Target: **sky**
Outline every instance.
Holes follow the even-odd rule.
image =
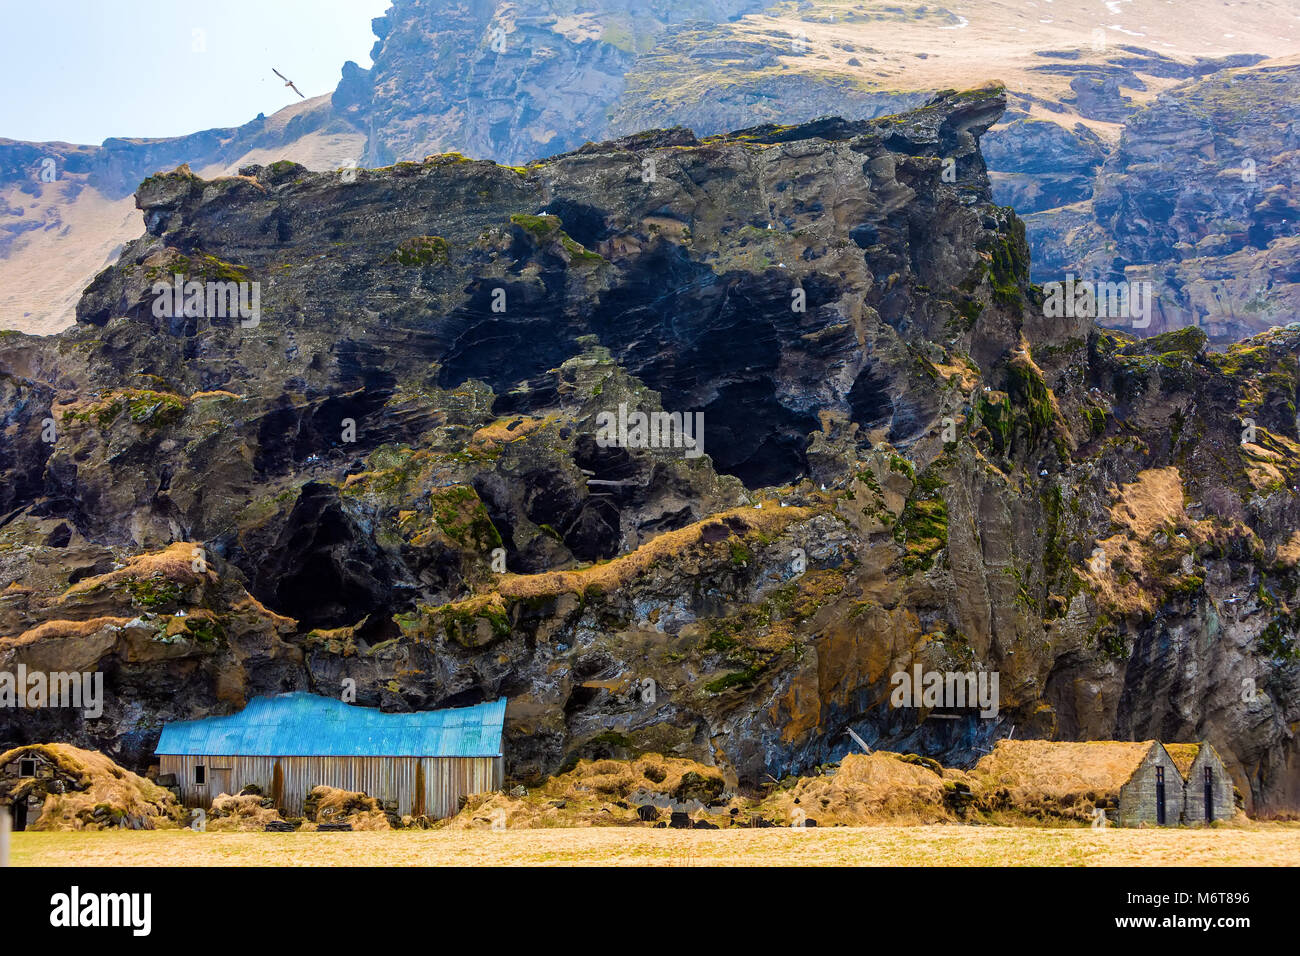
[[[0,137],[22,140],[99,144],[108,137],[165,137],[217,127],[237,126],[300,100],[272,72],[273,67],[295,82],[307,98],[334,91],[346,59],[368,68],[374,38],[369,21],[385,12],[391,0],[0,0],[0,22],[5,25],[0,67]]]

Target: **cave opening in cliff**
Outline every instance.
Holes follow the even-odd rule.
[[[887,390],[888,380],[877,375],[873,368],[867,367],[862,370],[855,379],[847,397],[851,420],[863,427],[878,426],[888,422],[893,412],[893,402]]]
[[[606,214],[601,210],[593,206],[565,198],[556,198],[543,208],[543,213],[557,216],[561,221],[563,230],[573,239],[588,249],[594,249],[598,243],[607,238],[610,234]]]
[[[331,628],[356,624],[377,611],[401,610],[401,601],[394,599],[394,578],[387,558],[370,535],[345,512],[334,488],[311,482],[305,485],[277,540],[253,571],[253,595],[275,611],[298,619],[303,627]]]
[[[282,396],[280,407],[272,409],[263,416],[258,426],[257,450],[254,465],[257,471],[267,474],[282,473],[319,458],[346,450],[348,454],[364,453],[384,441],[405,437],[395,433],[392,424],[379,413],[392,393],[391,388],[381,387],[376,387],[330,396],[307,406],[296,404],[287,396]]]

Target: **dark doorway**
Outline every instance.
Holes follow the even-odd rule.
[[[1156,811],[1157,823],[1160,825],[1166,825],[1165,788],[1165,768],[1159,765],[1156,769]]]
[[[24,798],[13,804],[14,818],[14,823],[13,827],[14,831],[24,831],[27,823],[27,806],[26,799]]]
[[[1213,791],[1213,779],[1212,770],[1210,767],[1204,768],[1204,793],[1205,821],[1212,822],[1214,818]]]

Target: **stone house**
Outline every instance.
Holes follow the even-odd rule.
[[[36,745],[14,748],[0,757],[0,806],[11,812],[13,829],[17,831],[24,830],[41,816],[47,793],[63,793],[76,788],[77,780],[56,762],[43,748]]]
[[[1184,781],[1178,767],[1164,746],[1159,741],[1147,741],[1142,744],[1146,751],[1134,767],[1130,777],[1120,788],[1115,822],[1122,826],[1157,825],[1177,825],[1181,819],[1184,802]]]
[[[1055,816],[1070,807],[1104,810],[1108,824],[1123,826],[1157,826],[1202,825],[1212,821],[1229,819],[1237,812],[1233,782],[1221,758],[1208,742],[1168,744],[1153,740],[1139,742],[1121,741],[1062,742],[1038,740],[1002,740],[970,772],[987,789],[1004,795],[1007,805]]]
[[[1220,756],[1208,741],[1189,744],[1171,744],[1165,747],[1179,769],[1183,782],[1184,799],[1181,822],[1187,825],[1205,825],[1215,821],[1231,819],[1236,812],[1234,784]]]
[[[1184,779],[1173,759],[1159,741],[1103,741],[1063,742],[1040,740],[1001,740],[970,772],[985,790],[1001,795],[1007,807],[1045,816],[1066,816],[1078,820],[1078,812],[1104,811],[1107,824],[1120,826],[1177,825],[1181,819],[1184,803]]]

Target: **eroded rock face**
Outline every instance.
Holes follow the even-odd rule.
[[[365,118],[372,133],[367,165],[379,165],[454,149],[475,157],[489,157],[504,163],[519,163],[567,150],[609,135],[607,112],[623,91],[625,72],[671,25],[694,17],[720,21],[764,6],[761,0],[694,0],[684,3],[623,2],[585,4],[581,12],[565,13],[547,5],[479,2],[455,5],[416,1],[398,5],[372,23],[377,38],[369,71],[349,62],[333,102],[347,114]]]
[[[871,744],[969,762],[996,737],[1211,739],[1258,808],[1295,805],[1296,654],[1290,604],[1296,600],[1297,332],[1276,332],[1215,356],[1195,330],[1141,342],[1078,319],[1045,320],[1022,222],[992,202],[978,139],[1003,111],[1000,89],[947,94],[903,116],[756,129],[702,140],[683,130],[647,132],[514,169],[450,154],[346,176],[283,163],[206,181],[183,169],[147,179],[136,195],[148,229],[85,292],[76,329],[55,338],[0,337],[0,372],[11,400],[1,438],[9,509],[0,536],[0,664],[104,670],[112,703],[98,722],[52,710],[34,732],[26,715],[0,714],[0,740],[62,736],[142,762],[162,721],[230,710],[255,694],[300,688],[333,695],[355,680],[358,702],[395,709],[455,706],[507,695],[509,773],[527,779],[578,758],[660,751],[710,763],[741,784],[806,768],[850,751],[849,727]],[[949,720],[890,705],[891,675],[917,664],[938,671],[996,670],[1001,688],[996,718],[965,709]],[[704,415],[702,456],[681,447],[610,447],[600,423],[621,409]],[[257,316],[163,315],[158,298],[179,273],[183,281],[259,283]]]
[[[934,4],[846,6],[826,0],[771,5],[757,0],[585,3],[581,14],[542,0],[461,3],[397,0],[374,26],[373,67],[345,63],[336,90],[237,127],[163,139],[113,138],[98,146],[0,141],[0,264],[8,261],[13,286],[43,255],[76,264],[59,280],[44,276],[50,294],[14,296],[0,323],[30,331],[63,328],[76,295],[123,239],[122,211],[101,204],[130,194],[143,176],[187,162],[194,170],[232,169],[254,153],[291,159],[321,170],[353,164],[377,166],[454,150],[471,157],[515,164],[648,128],[684,126],[700,137],[764,123],[796,124],[829,115],[868,119],[920,106],[940,87],[977,84],[996,74],[1010,83],[1010,111],[985,141],[996,201],[1026,217],[1037,283],[1076,277],[1153,283],[1158,307],[1150,324],[1117,323],[1127,331],[1146,336],[1196,323],[1221,347],[1296,317],[1295,68],[1254,49],[1215,58],[1160,53],[1185,46],[1148,37],[1138,46],[1116,25],[1102,26],[1099,45],[1091,12],[1058,10],[1039,33],[999,30],[997,17],[962,17]],[[1240,11],[1242,30],[1231,43],[1260,44],[1258,23],[1276,15],[1264,8]],[[929,52],[935,36],[952,36],[956,58]],[[1238,188],[1247,158],[1256,164],[1253,191]],[[962,53],[991,44],[1000,54],[986,62]],[[1187,21],[1194,21],[1211,0],[1188,1]],[[1295,53],[1281,40],[1272,55]],[[1081,15],[1077,32],[1064,25]]]
[[[1220,346],[1294,320],[1300,311],[1297,231],[1300,227],[1300,116],[1295,107],[1300,90],[1300,67],[1267,65],[1229,70],[1161,94],[1154,102],[1128,116],[1119,144],[1099,168],[1089,198],[1072,206],[1016,205],[1028,217],[1037,281],[1059,280],[1069,273],[1100,279],[1151,282],[1155,297],[1154,317],[1141,335],[1198,325]],[[1000,185],[1009,201],[1022,200],[1026,188],[1010,175]],[[1015,157],[1006,157],[1005,166],[1017,166]]]
[[[369,131],[368,164],[413,160],[448,149],[509,164],[652,127],[685,126],[701,136],[761,123],[798,123],[829,115],[869,118],[917,107],[933,94],[909,79],[908,62],[927,55],[867,45],[889,23],[929,20],[935,30],[956,28],[962,19],[938,7],[853,9],[810,1],[793,9],[737,0],[733,3],[691,2],[654,10],[595,4],[582,16],[566,16],[543,4],[473,4],[445,10],[433,4],[400,2],[375,24],[374,68],[347,67],[333,103],[354,126]],[[1197,324],[1221,347],[1295,318],[1295,189],[1295,65],[1257,65],[1266,57],[1254,50],[1220,57],[1174,57],[1127,41],[1095,48],[1042,49],[1011,91],[1012,110],[985,143],[996,199],[1026,217],[1038,283],[1078,278],[1153,283],[1158,308],[1149,324],[1100,316],[1100,323],[1144,336]],[[1246,158],[1257,165],[1251,192],[1236,188]],[[844,31],[821,32],[842,21]],[[989,63],[990,77],[1005,64]]]

